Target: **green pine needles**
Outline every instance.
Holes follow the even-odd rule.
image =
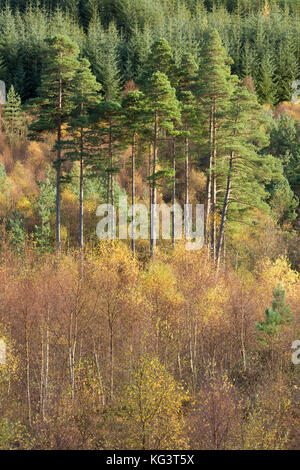
[[[281,327],[291,324],[294,320],[292,316],[290,306],[286,302],[286,291],[279,285],[273,292],[273,299],[272,306],[266,309],[265,314],[265,321],[256,323],[256,329],[260,332],[271,336],[275,336],[279,335]]]

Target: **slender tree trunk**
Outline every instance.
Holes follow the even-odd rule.
[[[227,184],[226,191],[224,199],[220,228],[217,246],[216,260],[217,268],[219,269],[221,254],[221,249],[223,240],[227,214],[228,208],[231,189],[232,164],[233,164],[234,153],[232,150],[230,157],[229,163],[229,167],[227,179]]]
[[[207,195],[206,199],[207,199],[206,217],[205,226],[205,235],[208,251],[208,258],[210,255],[210,227],[211,199],[211,195],[212,173],[212,165],[213,157],[212,153],[213,145],[213,107],[212,105],[210,112],[209,136],[209,162],[208,166],[207,185],[206,191]]]
[[[150,177],[151,179],[152,160],[152,147],[150,143],[149,147],[148,162],[148,168],[149,186],[149,202],[150,218],[149,223],[150,221],[150,252],[151,250],[151,244],[152,226],[152,214],[151,210],[152,206],[152,187]]]
[[[132,174],[132,242],[131,240],[132,252],[134,258],[135,256],[135,158],[136,144],[135,139],[136,141],[135,132],[133,136],[132,155],[132,166],[131,170]]]
[[[99,382],[101,390],[101,398],[103,409],[105,406],[105,396],[103,384],[102,376],[100,368],[98,354],[96,350],[94,336],[93,339],[93,344],[95,363],[96,366]]]
[[[84,172],[83,151],[83,130],[81,127],[81,141],[80,146],[81,148],[80,153],[81,151],[80,158],[80,192],[79,223],[79,246],[80,250],[82,250],[84,242],[83,235],[83,220],[84,202],[83,204],[84,196],[83,192],[84,182]]]
[[[186,138],[185,145],[185,204],[189,204],[189,140],[190,139]]]
[[[44,360],[45,362],[44,355],[44,325],[42,325],[41,330],[41,365],[40,384],[40,412],[42,416],[42,417],[44,420],[43,409],[44,387],[44,375],[45,369]]]
[[[152,198],[151,215],[152,221],[151,225],[150,248],[151,258],[154,259],[154,255],[156,246],[156,213],[157,191],[155,178],[156,176],[156,169],[158,153],[158,134],[159,128],[158,113],[156,113],[154,131],[153,159],[153,168],[152,175],[154,179],[152,183]]]
[[[107,204],[107,216],[110,216],[110,211],[109,207],[110,203],[110,171],[108,171],[107,174],[107,192],[106,196]],[[110,232],[111,228],[109,222],[108,232]]]
[[[58,251],[61,251],[61,171],[60,164],[58,164],[58,166],[56,170],[56,246]]]
[[[190,218],[191,216],[188,205],[189,205],[189,140],[190,139],[186,138],[185,143],[185,194],[186,218],[185,222],[186,224],[185,235],[186,237],[190,235],[188,232],[189,231],[190,223]]]
[[[50,321],[50,311],[48,306],[47,316],[46,335],[46,339],[45,364],[44,385],[43,406],[42,413],[43,417],[45,416],[46,408],[48,397],[48,391],[49,371],[49,363],[50,343],[49,333]]]
[[[217,130],[216,115],[216,108],[214,104],[213,115],[213,151],[212,174],[212,213],[213,217],[212,226],[212,237],[211,235],[212,243],[212,247],[213,259],[216,260],[216,215],[217,193],[216,170],[217,156],[217,147],[216,149],[217,142],[217,138],[216,134]]]
[[[113,166],[113,161],[112,140],[112,133],[111,124],[110,122],[109,139],[109,151],[110,171],[110,202],[112,207],[111,210],[111,225],[110,223],[111,231],[111,239],[114,239],[114,229],[115,231],[114,222],[114,187]]]
[[[176,148],[175,139],[173,139],[172,144],[172,150],[173,170],[173,175],[172,196],[172,248],[174,251],[175,247],[175,211],[176,191],[176,161],[175,156]]]
[[[29,425],[31,428],[32,423],[32,419],[31,398],[30,377],[30,360],[29,341],[29,337],[27,319],[26,317],[25,322],[25,337],[26,357],[26,375],[27,391],[27,395],[28,415],[28,419]],[[27,314],[26,312],[26,316],[27,318]]]
[[[112,401],[114,394],[114,334],[113,323],[110,319],[109,323],[110,335],[110,397]]]
[[[49,322],[50,318],[49,307],[47,309],[47,317],[43,322],[41,334],[41,373],[40,396],[40,411],[43,420],[45,418],[45,414],[46,404],[48,393],[48,386],[49,364]]]
[[[70,378],[71,392],[71,396],[72,400],[74,399],[75,395],[75,358],[77,343],[77,312],[73,313],[72,309],[70,313],[69,324],[69,342],[68,346],[69,354],[69,364]]]
[[[58,118],[57,141],[57,156],[56,179],[56,246],[58,251],[61,251],[61,151],[62,129],[62,119],[61,115],[62,105],[62,82],[60,79],[59,84],[59,101],[58,105],[59,109]]]

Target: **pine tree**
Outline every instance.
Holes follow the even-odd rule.
[[[79,193],[79,248],[83,249],[83,230],[84,190],[84,173],[85,167],[92,163],[92,159],[95,155],[98,145],[98,140],[95,131],[92,126],[90,115],[100,101],[100,96],[99,94],[101,87],[97,82],[95,76],[92,74],[89,61],[81,58],[78,69],[74,77],[74,88],[75,92],[71,98],[72,104],[72,111],[68,125],[68,129],[72,139],[64,144],[69,150],[65,156],[74,161],[79,161],[80,166],[79,185],[80,188]]]
[[[63,139],[62,132],[62,128],[69,118],[73,107],[72,98],[74,91],[74,78],[78,65],[78,47],[65,36],[55,36],[48,41],[49,47],[49,51],[46,64],[42,75],[42,81],[39,91],[39,98],[33,105],[32,110],[36,113],[35,122],[30,126],[32,138],[46,131],[56,131],[56,143],[55,148],[57,157],[55,162],[56,172],[56,239],[57,249],[61,251],[61,196],[62,158],[62,145]]]
[[[132,210],[132,239],[131,243],[133,256],[135,256],[135,179],[135,174],[136,158],[138,139],[143,133],[148,123],[147,116],[145,112],[145,98],[142,92],[135,90],[130,92],[129,92],[123,100],[122,104],[124,116],[124,122],[127,132],[127,139],[131,146],[131,188]]]
[[[231,105],[228,111],[228,118],[224,126],[225,133],[222,141],[223,147],[226,153],[222,159],[218,169],[221,175],[223,174],[226,180],[220,227],[217,241],[216,258],[217,266],[219,266],[220,260],[221,248],[223,240],[228,209],[232,203],[235,207],[236,212],[240,206],[244,213],[247,208],[258,206],[264,198],[265,194],[265,187],[264,183],[270,175],[271,168],[275,160],[271,157],[258,155],[258,151],[265,146],[267,142],[267,135],[262,131],[262,127],[265,122],[261,107],[258,103],[255,95],[251,93],[243,86],[238,86],[231,99]],[[224,178],[219,176],[221,180]]]
[[[94,114],[94,118],[96,129],[96,133],[100,144],[99,157],[94,158],[93,167],[94,171],[97,173],[105,174],[107,194],[106,200],[111,221],[110,228],[110,237],[114,239],[115,229],[113,224],[114,218],[114,214],[111,214],[109,207],[111,205],[114,211],[115,199],[115,176],[119,170],[119,163],[120,157],[119,152],[123,146],[122,108],[119,102],[112,100],[104,100],[97,107]]]
[[[214,260],[216,255],[216,231],[217,221],[216,217],[217,201],[217,178],[216,171],[218,156],[218,142],[224,118],[229,105],[229,99],[233,92],[233,86],[236,81],[236,77],[231,75],[230,65],[232,61],[227,55],[225,50],[221,43],[220,37],[216,29],[209,32],[208,37],[202,52],[202,59],[199,70],[200,70],[199,77],[195,91],[198,102],[202,105],[204,112],[205,119],[204,124],[206,131],[209,144],[209,154],[207,174],[207,196],[205,230],[206,232],[206,242],[211,249]]]
[[[157,172],[159,140],[159,137],[162,130],[171,132],[174,128],[174,122],[180,122],[180,109],[175,90],[171,85],[166,75],[160,72],[155,72],[144,84],[144,90],[148,106],[150,123],[153,127],[153,135],[152,139],[153,149],[152,173],[150,178],[152,195],[151,200],[152,204],[150,222],[150,253],[153,258],[156,244],[156,222],[155,211],[157,196],[157,181],[161,174]]]
[[[142,88],[144,83],[150,80],[153,73],[158,72],[162,73],[166,75],[172,87],[176,87],[178,80],[178,71],[175,64],[170,46],[168,42],[164,37],[154,42],[151,48],[151,51],[144,68],[143,72],[137,80],[137,82]]]
[[[272,336],[278,335],[280,331],[280,327],[291,324],[293,322],[293,318],[291,312],[290,306],[286,304],[286,299],[285,301],[286,294],[285,290],[279,285],[273,292],[273,298],[272,307],[266,309],[265,314],[265,321],[256,323],[256,329],[262,333]]]
[[[180,70],[181,70],[178,88],[178,98],[180,103],[183,128],[182,136],[184,140],[185,166],[185,204],[189,204],[189,183],[190,161],[190,139],[191,137],[195,139],[198,131],[199,116],[196,99],[193,93],[195,90],[195,85],[197,78],[198,70],[198,66],[194,58],[191,54],[185,54],[181,63]]]

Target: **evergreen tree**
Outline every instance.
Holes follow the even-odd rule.
[[[118,100],[120,96],[121,80],[119,66],[119,56],[120,38],[114,22],[110,24],[107,30],[105,31],[97,14],[92,20],[90,24],[85,46],[85,53],[89,60],[92,66],[92,71],[101,85],[104,93],[107,100]]]
[[[198,66],[194,58],[191,54],[186,54],[182,60],[180,68],[180,79],[178,87],[178,98],[180,102],[181,112],[181,116],[183,127],[182,137],[184,138],[185,168],[185,204],[189,204],[189,183],[190,161],[190,137],[196,139],[197,135],[199,119],[199,114],[197,108],[197,101],[192,91],[194,91],[198,72]]]
[[[284,101],[291,101],[293,91],[292,88],[293,81],[297,78],[299,72],[296,57],[296,51],[293,39],[292,39],[290,34],[288,34],[288,39],[280,44],[278,56],[278,60],[276,69],[275,73],[276,91],[276,99],[275,104],[278,104]]]
[[[257,152],[267,144],[267,135],[262,131],[262,127],[265,122],[261,107],[258,103],[255,95],[251,93],[243,86],[238,86],[231,99],[231,105],[228,111],[228,118],[224,126],[225,133],[223,141],[223,147],[226,153],[222,159],[218,168],[219,178],[222,180],[225,176],[226,186],[224,197],[220,226],[217,242],[216,256],[217,266],[219,266],[221,249],[223,240],[228,209],[230,205],[234,205],[234,211],[238,213],[239,209],[244,213],[247,208],[259,207],[266,198],[265,188],[265,184],[271,176],[272,171],[275,161],[271,156],[261,156]]]
[[[137,83],[143,88],[143,83],[149,81],[154,72],[158,72],[162,73],[166,75],[172,87],[176,87],[178,80],[178,72],[175,64],[170,46],[168,42],[164,37],[154,42],[151,48],[151,51],[146,63],[143,71],[140,77],[138,77]]]
[[[49,166],[46,172],[46,176],[45,181],[39,183],[40,189],[40,194],[35,203],[41,223],[35,226],[35,239],[38,247],[41,252],[46,252],[51,250],[51,218],[53,213],[55,213],[55,185],[52,180]]]
[[[157,170],[158,158],[159,138],[161,130],[171,132],[174,128],[174,122],[180,122],[180,109],[175,90],[171,85],[166,75],[160,72],[155,72],[144,84],[144,91],[148,106],[150,123],[153,127],[153,135],[152,139],[153,149],[152,173],[150,178],[151,184],[151,201],[150,236],[150,249],[151,255],[153,258],[156,244],[156,221],[155,212],[152,208],[156,207],[157,195],[157,181],[161,174]]]
[[[300,125],[292,119],[286,112],[274,120],[272,119],[269,130],[270,134],[270,141],[268,147],[264,148],[264,153],[270,153],[280,160],[284,170],[284,173],[292,189],[297,192],[299,188],[300,178]]]
[[[207,175],[207,196],[205,229],[206,233],[206,240],[211,249],[214,259],[216,254],[216,232],[217,220],[216,216],[217,202],[217,176],[216,172],[218,156],[218,141],[221,137],[222,127],[222,122],[226,116],[226,112],[229,106],[229,100],[233,92],[236,77],[231,76],[230,64],[233,62],[227,55],[218,33],[215,29],[210,31],[202,52],[199,77],[195,91],[198,102],[202,104],[205,119],[204,124],[206,132],[206,138],[209,143],[208,149],[209,153]]]
[[[119,170],[119,163],[120,157],[119,152],[123,145],[122,138],[123,140],[122,111],[121,105],[119,102],[112,100],[107,100],[101,102],[97,107],[94,114],[94,118],[96,130],[100,145],[100,155],[94,159],[93,168],[96,173],[105,174],[107,185],[106,183],[107,195],[106,200],[111,221],[110,228],[110,234],[111,238],[114,238],[115,230],[113,223],[114,217],[109,208],[110,204],[112,208],[114,208],[115,202],[115,176]]]
[[[87,59],[81,59],[78,68],[74,77],[74,88],[75,92],[71,98],[72,104],[72,110],[68,129],[72,139],[64,144],[70,150],[65,155],[73,161],[79,161],[80,166],[79,185],[80,190],[79,195],[79,247],[83,249],[83,236],[84,184],[84,171],[85,167],[92,163],[92,159],[97,149],[98,141],[95,131],[92,127],[91,122],[90,115],[100,101],[100,96],[99,94],[101,87],[97,82],[95,76],[91,73],[90,64]]]
[[[22,109],[20,96],[15,91],[13,84],[8,91],[6,103],[4,107],[3,118],[3,126],[5,133],[7,139],[11,148],[18,146],[26,136],[27,129],[26,116]]]
[[[57,157],[55,162],[56,172],[56,237],[57,249],[61,250],[61,198],[62,156],[62,144],[63,140],[62,129],[64,124],[69,118],[73,107],[72,98],[74,91],[74,76],[78,67],[78,47],[66,37],[62,36],[55,36],[49,40],[49,51],[47,63],[43,71],[41,87],[39,89],[39,98],[33,105],[33,112],[36,112],[35,122],[30,126],[32,138],[46,131],[56,131],[56,143],[55,148]]]
[[[25,232],[25,227],[24,218],[22,214],[15,210],[12,214],[12,217],[7,217],[8,230],[10,233],[10,243],[11,245],[18,255],[22,255],[24,253],[26,237]]]
[[[135,90],[128,93],[126,97],[123,100],[122,104],[124,116],[124,123],[127,130],[127,139],[131,146],[131,188],[132,210],[132,239],[131,243],[133,255],[135,257],[135,229],[136,231],[135,222],[135,177],[136,157],[138,142],[138,138],[140,137],[148,123],[147,115],[145,112],[145,98],[142,92]]]
[[[260,64],[258,76],[257,81],[257,90],[262,104],[267,104],[273,106],[275,102],[276,98],[275,72],[275,67],[273,59],[269,53],[266,53],[263,57]]]
[[[291,324],[293,322],[293,318],[291,312],[290,306],[286,304],[286,299],[285,301],[286,294],[285,290],[279,285],[273,292],[273,298],[272,307],[266,309],[265,314],[265,321],[256,323],[256,328],[259,332],[264,333],[268,335],[274,336],[278,335],[280,331],[280,327]]]

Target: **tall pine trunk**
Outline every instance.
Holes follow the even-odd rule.
[[[190,139],[186,138],[185,145],[185,204],[189,204],[189,140]]]
[[[56,242],[57,250],[61,252],[61,151],[62,129],[62,118],[61,114],[62,106],[62,81],[60,78],[59,83],[59,111],[58,118],[57,141],[57,146],[56,179]]]
[[[156,179],[155,181],[156,175],[156,170],[158,151],[158,137],[159,127],[158,116],[158,112],[156,112],[155,120],[154,133],[153,157],[153,169],[152,174],[153,178],[152,185],[152,194],[151,215],[151,219],[152,219],[151,223],[150,246],[150,251],[151,257],[153,260],[156,246],[156,204],[157,198]]]
[[[231,189],[231,183],[232,167],[234,155],[234,153],[232,150],[230,157],[229,164],[229,168],[227,180],[227,184],[226,191],[224,199],[220,228],[217,246],[216,260],[217,268],[219,269],[221,254],[221,250],[222,244],[224,237],[224,231],[225,227],[228,208]]]
[[[216,171],[217,157],[217,134],[216,111],[216,107],[214,103],[213,112],[213,150],[212,173],[212,199],[211,203],[212,209],[212,225],[211,229],[212,231],[211,237],[212,247],[212,251],[213,259],[216,260],[216,229],[217,229],[216,225],[217,221],[216,219],[217,191]]]
[[[109,178],[110,200],[111,207],[110,216],[110,229],[111,231],[110,235],[111,239],[114,239],[114,228],[115,230],[114,223],[114,188],[113,167],[113,161],[112,140],[112,132],[111,123],[110,121],[109,136],[109,157],[110,167]]]
[[[173,171],[172,192],[172,213],[171,211],[172,217],[172,248],[174,251],[175,247],[175,210],[176,190],[176,161],[175,156],[176,148],[175,139],[173,139],[172,144],[172,157]]]
[[[211,203],[211,199],[212,177],[212,172],[213,150],[213,115],[214,117],[213,110],[213,105],[210,110],[209,134],[209,162],[208,167],[207,184],[206,193],[207,205],[206,209],[205,232],[205,236],[207,245],[208,253],[208,258],[210,255],[210,249],[211,245],[210,240],[210,225]]]
[[[136,139],[135,132],[133,136],[132,155],[132,166],[131,170],[132,174],[132,196],[132,239],[131,244],[133,257],[135,257],[135,163]]]
[[[80,251],[83,247],[83,242],[84,244],[83,235],[83,214],[84,208],[83,203],[84,193],[83,195],[84,176],[84,172],[83,151],[83,130],[81,127],[81,139],[80,148],[81,146],[80,155],[80,197],[79,218],[79,245]]]

